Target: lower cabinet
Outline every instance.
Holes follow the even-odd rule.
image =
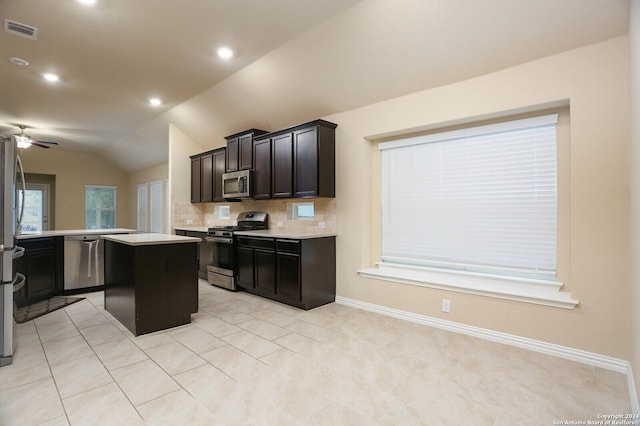
[[[238,285],[246,291],[306,310],[335,301],[335,237],[327,237],[307,239],[286,239],[237,236],[236,244],[237,278]]]
[[[213,262],[213,252],[212,245],[204,240],[207,236],[207,232],[191,231],[178,229],[174,229],[175,235],[186,236],[200,238],[201,242],[197,243],[198,273],[198,277],[207,281],[207,266]]]
[[[25,248],[24,256],[16,261],[16,270],[26,276],[25,286],[14,295],[14,300],[19,307],[52,297],[61,291],[64,279],[62,259],[63,247],[63,237],[44,237],[18,240],[18,245]]]

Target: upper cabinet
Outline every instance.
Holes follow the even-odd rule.
[[[191,197],[191,203],[197,203],[201,202],[201,173],[202,155],[197,155],[195,156],[191,156]]]
[[[267,199],[271,198],[271,140],[269,137],[256,139],[253,143],[253,156],[254,162],[253,185],[253,199]]]
[[[257,129],[251,129],[225,137],[227,141],[226,160],[226,171],[231,172],[240,170],[253,169],[253,144],[254,138],[267,133],[266,131]]]
[[[322,120],[316,120],[307,123],[269,133],[262,130],[252,129],[226,137],[227,147],[205,152],[191,157],[191,203],[224,201],[222,194],[222,173],[253,169],[253,199],[329,197],[335,197],[335,134],[336,124]]]
[[[338,125],[322,120],[316,120],[311,122],[262,136],[259,142],[263,143],[268,138],[271,142],[271,198],[277,198],[335,197],[335,129]],[[259,174],[256,168],[254,187],[267,186],[262,182],[258,182],[258,176],[266,174]],[[265,198],[263,192],[259,198]]]
[[[335,197],[335,124],[320,120],[293,132],[293,171],[294,197]]]
[[[224,200],[222,196],[222,175],[225,171],[225,154],[226,148],[221,148],[192,156],[191,157],[191,203],[220,201]]]

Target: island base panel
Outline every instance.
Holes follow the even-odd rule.
[[[197,312],[198,285],[196,243],[189,243],[131,246],[109,241],[105,248],[105,269],[106,273],[105,300],[105,308],[136,336],[191,323],[191,313]]]

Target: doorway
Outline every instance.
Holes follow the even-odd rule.
[[[55,229],[53,216],[55,195],[54,189],[55,187],[55,175],[25,174],[25,178],[26,184],[24,200],[24,213],[22,221],[22,232],[40,232]]]

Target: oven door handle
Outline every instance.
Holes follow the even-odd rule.
[[[217,237],[207,237],[204,239],[208,242],[216,242],[220,243],[233,244],[233,238]]]

